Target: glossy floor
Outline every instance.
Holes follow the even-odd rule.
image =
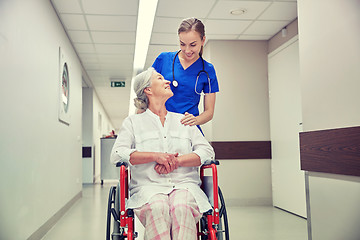
[[[307,240],[307,225],[306,220],[273,207],[241,207],[227,206],[226,208],[228,213],[230,234],[230,239],[235,240]],[[83,190],[83,195],[56,224],[44,237],[43,240],[83,240],[96,240],[105,239],[106,217],[108,193],[110,188],[115,183],[104,183],[104,185],[97,184],[93,185],[84,185]],[[141,233],[141,229],[137,228],[136,230]],[[140,237],[136,239],[143,240]]]

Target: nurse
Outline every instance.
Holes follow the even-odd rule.
[[[203,23],[197,18],[189,18],[183,20],[178,29],[178,34],[180,45],[180,50],[176,52],[164,52],[160,54],[152,65],[158,73],[162,74],[166,80],[171,81],[171,89],[175,95],[166,102],[166,108],[170,111],[185,114],[180,123],[187,125],[200,125],[204,124],[213,118],[216,97],[216,93],[219,89],[216,73],[213,65],[202,58],[203,48],[205,41],[205,28]],[[204,110],[200,115],[198,107],[202,92],[204,95]]]

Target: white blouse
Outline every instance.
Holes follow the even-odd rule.
[[[111,155],[111,162],[115,164],[120,161],[125,162],[129,165],[131,175],[131,179],[129,184],[130,196],[127,203],[127,208],[135,209],[142,206],[148,202],[152,196],[159,193],[168,194],[174,189],[186,189],[192,193],[198,205],[200,212],[205,212],[212,208],[207,197],[200,187],[201,183],[199,172],[199,167],[180,167],[168,174],[158,174],[154,169],[156,162],[152,162],[144,164],[132,165],[129,160],[131,155],[134,151],[145,152],[179,153],[179,156],[190,153],[194,153],[199,156],[202,164],[208,160],[213,160],[215,155],[214,150],[196,126],[185,126],[179,122],[184,115],[178,113],[168,112],[163,126],[158,116],[147,109],[144,113],[132,115],[125,119],[113,147]]]

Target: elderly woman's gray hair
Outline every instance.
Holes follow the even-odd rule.
[[[156,70],[152,67],[151,67],[137,75],[134,79],[134,90],[137,96],[134,100],[134,104],[136,108],[142,110],[146,110],[148,107],[148,103],[149,105],[148,99],[144,91],[145,88],[150,87],[151,83],[151,79],[152,75],[155,71]]]

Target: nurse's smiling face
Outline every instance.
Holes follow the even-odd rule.
[[[189,62],[195,62],[199,57],[199,53],[205,41],[205,37],[201,38],[200,34],[194,30],[190,30],[192,31],[185,32],[181,32],[179,35],[180,47],[183,59]]]

